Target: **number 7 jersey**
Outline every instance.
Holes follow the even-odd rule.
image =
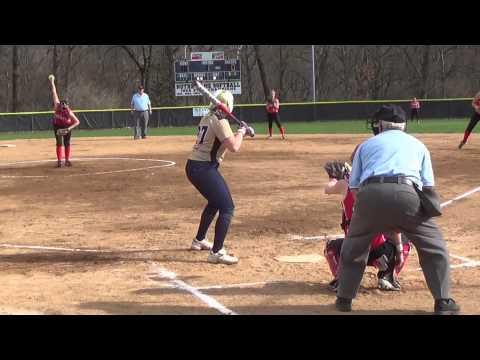
[[[214,113],[210,112],[209,114],[202,118],[198,126],[198,130],[197,139],[192,152],[189,157],[190,160],[221,163],[227,150],[222,145],[223,141],[233,135],[230,125],[227,119],[221,119]]]

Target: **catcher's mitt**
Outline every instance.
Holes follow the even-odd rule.
[[[330,178],[334,178],[338,180],[344,179],[350,174],[351,168],[349,164],[345,162],[337,161],[333,161],[331,162],[327,162],[324,166],[324,168]]]
[[[58,129],[57,131],[57,135],[60,136],[64,136],[68,134],[70,132],[69,129],[65,128],[63,129]]]

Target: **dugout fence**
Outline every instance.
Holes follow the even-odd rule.
[[[382,100],[380,101],[339,101],[308,103],[288,103],[282,104],[280,115],[282,122],[324,121],[347,120],[366,120],[383,104],[395,103],[402,106],[409,113],[409,100]],[[80,118],[80,129],[110,129],[131,127],[133,123],[130,109],[108,109],[106,110],[75,110],[76,115]],[[34,112],[30,113],[0,113],[0,132],[38,131],[51,129],[52,112]],[[471,98],[464,98],[460,99],[437,99],[421,100],[422,106],[420,114],[424,118],[463,118],[470,117],[472,112]],[[192,126],[198,123],[198,117],[201,113],[198,106],[190,106],[186,107],[169,107],[153,108],[153,113],[150,119],[149,127],[161,127]],[[266,118],[265,108],[263,104],[251,104],[249,105],[237,105],[234,112],[238,117],[252,123],[264,122]]]

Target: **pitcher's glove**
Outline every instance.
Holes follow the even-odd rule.
[[[57,131],[57,135],[59,136],[63,136],[67,135],[70,131],[68,128],[64,128],[62,129],[58,129]]]
[[[327,162],[324,166],[324,168],[328,175],[330,179],[335,179],[339,180],[343,179],[347,176],[348,176],[351,170],[350,166],[348,163],[339,161],[333,161],[331,162]]]

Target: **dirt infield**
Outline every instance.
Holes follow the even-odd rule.
[[[245,141],[241,154],[228,154],[222,172],[230,186],[236,206],[235,217],[226,244],[228,250],[241,259],[237,266],[210,265],[206,262],[207,254],[187,250],[195,233],[204,200],[187,181],[184,172],[185,161],[194,140],[190,137],[155,137],[135,142],[129,138],[85,138],[73,140],[74,168],[54,169],[55,153],[54,140],[27,140],[9,141],[15,148],[0,148],[0,222],[0,314],[337,314],[332,306],[335,296],[326,288],[331,277],[326,263],[283,263],[274,258],[281,256],[322,254],[324,243],[320,241],[293,240],[289,235],[313,236],[340,233],[340,198],[323,195],[323,186],[327,179],[322,169],[323,162],[334,159],[347,159],[356,144],[365,139],[365,135],[312,135],[308,136],[290,136],[287,141],[258,139]],[[448,206],[439,221],[452,255],[452,292],[465,314],[480,314],[480,262],[480,247],[478,236],[480,225],[473,221],[480,209],[479,192]],[[398,293],[381,292],[375,288],[375,271],[368,267],[358,298],[354,302],[354,314],[429,314],[434,308],[414,251],[401,277],[402,291]],[[480,150],[474,138],[462,151],[455,149],[460,135],[421,135],[421,139],[431,150],[439,191],[444,202],[480,186],[480,178],[477,166]],[[168,164],[147,159],[175,162],[175,166],[155,167]]]

